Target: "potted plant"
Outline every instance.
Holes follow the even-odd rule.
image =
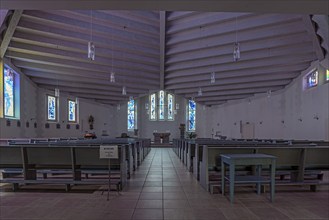
[[[198,135],[194,132],[186,132],[186,135],[188,139],[195,139],[197,136]]]

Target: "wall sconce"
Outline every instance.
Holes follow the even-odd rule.
[[[179,103],[176,103],[176,110],[180,109],[179,108]]]
[[[284,124],[286,122],[283,120],[281,120],[281,123]]]
[[[177,110],[174,110],[174,114],[176,115],[177,114]]]
[[[313,118],[317,120],[319,120],[319,119],[318,115],[314,115],[314,117]]]
[[[263,122],[264,121],[260,121],[259,124],[262,124]]]
[[[148,110],[149,108],[149,103],[145,103],[145,109]]]
[[[117,105],[117,110],[119,111],[121,108],[120,104]]]
[[[298,121],[302,122],[302,118],[300,118],[302,117],[298,118]]]

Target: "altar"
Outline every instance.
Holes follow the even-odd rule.
[[[169,143],[169,139],[170,133],[167,132],[161,133],[154,132],[153,134],[154,136],[154,143],[157,144],[162,144]]]

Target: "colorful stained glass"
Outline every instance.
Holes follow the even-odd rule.
[[[15,73],[10,69],[6,67],[4,69],[4,108],[5,116],[12,117],[14,117],[14,111],[15,113],[14,106],[14,95],[15,89],[14,85],[15,77]]]
[[[76,122],[76,102],[71,100],[68,100],[68,121],[71,122]]]
[[[318,71],[314,71],[307,75],[306,80],[307,78],[307,87],[310,88],[316,86],[317,86],[318,82]]]
[[[128,102],[128,113],[127,111],[128,115],[128,130],[133,130],[135,127],[135,103],[133,99],[129,101]]]
[[[188,107],[188,131],[195,131],[196,127],[196,105],[195,101],[191,100],[189,100]]]
[[[174,118],[173,107],[173,95],[169,94],[168,95],[168,120],[172,120],[174,119],[173,116]]]
[[[47,115],[48,120],[55,121],[56,119],[56,113],[57,109],[56,102],[56,97],[48,95],[47,98],[47,109],[48,117]]]
[[[160,91],[159,92],[159,120],[163,120],[165,119],[164,112],[164,91],[162,90]]]
[[[327,70],[326,71],[326,80],[329,81],[329,69]]]
[[[150,107],[150,120],[156,120],[156,94],[152,94],[150,97],[151,106]]]

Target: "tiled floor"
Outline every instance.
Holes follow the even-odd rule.
[[[234,205],[229,204],[228,198],[218,194],[212,195],[202,189],[192,175],[188,173],[175,154],[171,149],[154,148],[132,177],[124,191],[119,195],[115,192],[111,192],[110,201],[106,201],[106,195],[101,195],[101,190],[80,192],[75,191],[68,193],[61,191],[23,191],[14,193],[3,189],[0,193],[0,219],[43,219],[87,220],[144,219],[176,219],[183,220],[202,219],[209,220],[214,219],[218,220],[225,219],[231,220],[264,219],[268,220],[277,219],[281,220],[290,219],[329,219],[329,193],[327,188],[323,188],[315,193],[301,187],[277,188],[276,199],[275,203],[270,203],[266,194],[258,195],[250,188],[237,187],[236,198]]]

